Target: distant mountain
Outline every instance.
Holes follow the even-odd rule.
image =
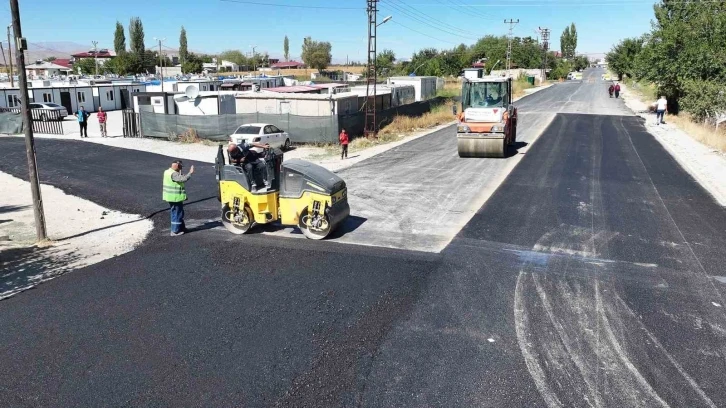
[[[28,49],[26,52],[26,61],[31,62],[40,59],[44,59],[52,56],[58,58],[70,58],[70,55],[81,52],[86,52],[94,48],[90,45],[85,45],[72,42],[58,41],[60,42],[28,42]]]

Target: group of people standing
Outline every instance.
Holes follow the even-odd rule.
[[[76,113],[76,117],[80,127],[80,134],[81,138],[88,137],[87,129],[88,121],[89,116],[90,118],[90,113],[85,110],[83,105],[79,109]],[[99,124],[102,137],[107,137],[107,129],[106,127],[107,115],[100,106],[97,113],[97,117]]]

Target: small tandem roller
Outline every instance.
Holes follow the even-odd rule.
[[[318,240],[329,236],[350,215],[350,209],[347,199],[347,187],[345,181],[335,174],[322,167],[306,161],[295,159],[283,163],[281,151],[265,150],[263,177],[266,187],[260,190],[251,188],[253,178],[243,167],[225,163],[225,157],[220,144],[216,161],[217,179],[219,183],[219,194],[218,198],[221,203],[222,224],[233,234],[246,234],[254,225],[278,222],[283,225],[297,226],[306,238]]]
[[[511,97],[512,83],[511,78],[497,77],[484,77],[472,79],[464,79],[462,90],[462,111],[457,115],[455,106],[454,113],[458,118],[457,131],[457,143],[459,157],[487,158],[492,157],[501,158],[506,156],[509,147],[516,143],[517,109],[511,104]]]

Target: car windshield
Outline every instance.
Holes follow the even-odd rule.
[[[60,108],[61,106],[57,104],[53,103],[46,103],[45,105],[48,107],[56,108]]]
[[[465,97],[464,105],[468,107],[503,107],[507,101],[507,84],[504,82],[471,82],[465,89],[464,99]]]
[[[235,134],[253,134],[257,135],[260,131],[260,127],[254,126],[240,126],[235,132]]]

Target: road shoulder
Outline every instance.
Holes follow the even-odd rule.
[[[138,216],[110,210],[89,201],[69,195],[54,187],[42,184],[41,189],[47,228],[50,241],[35,245],[35,225],[29,183],[0,171],[0,192],[3,198],[0,208],[0,291],[0,300],[32,288],[45,281],[55,278],[73,270],[94,264],[130,251],[141,244],[153,227],[152,221]]]
[[[622,96],[625,103],[634,113],[644,119],[646,129],[686,171],[706,189],[720,205],[726,207],[726,155],[699,142],[683,131],[672,124],[655,125],[655,114],[648,112],[648,104],[642,101],[637,94],[632,91],[625,85],[621,85],[623,91]]]

